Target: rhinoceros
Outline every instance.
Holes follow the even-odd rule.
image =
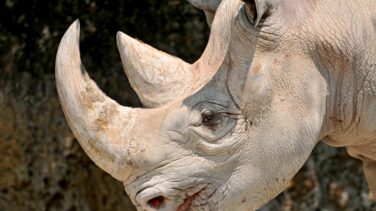
[[[362,161],[371,192],[376,192],[376,0],[300,0],[189,0],[193,5],[205,11],[211,32],[207,46],[201,57],[192,65],[119,32],[116,38],[126,74],[145,108],[132,108],[120,105],[104,94],[90,78],[81,63],[79,47],[79,21],[74,22],[63,36],[57,53],[56,66],[56,80],[58,93],[64,113],[73,132],[83,149],[98,166],[123,183],[126,191],[138,210],[250,210],[257,209],[282,191],[308,158],[315,145],[321,140],[334,147],[346,147],[350,155]]]

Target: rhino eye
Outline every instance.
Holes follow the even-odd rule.
[[[201,114],[202,118],[202,121],[203,123],[207,123],[211,121],[214,117],[214,112],[210,110],[209,111],[205,111]]]
[[[201,116],[202,120],[202,125],[209,128],[209,129],[214,130],[217,128],[215,127],[221,123],[221,119],[220,119],[219,115],[218,115],[214,112],[210,110],[209,110],[202,112]]]
[[[234,128],[237,122],[237,119],[239,115],[235,109],[225,106],[215,102],[211,102],[205,101],[206,102],[201,102],[193,106],[189,117],[188,118],[190,131],[197,135],[206,141],[210,142],[214,142],[222,138]]]
[[[255,23],[257,20],[257,8],[254,0],[243,0],[243,1],[246,5],[246,16],[248,20],[252,23]]]

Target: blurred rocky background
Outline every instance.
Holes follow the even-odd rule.
[[[64,32],[75,19],[79,18],[81,22],[81,47],[82,59],[90,74],[104,91],[123,105],[139,106],[139,101],[131,89],[123,73],[115,42],[116,31],[120,30],[153,46],[192,62],[196,60],[204,49],[209,33],[203,13],[195,9],[184,0],[97,0],[67,0],[53,1],[31,0],[1,0],[0,5],[0,211],[53,210],[65,211],[86,210],[110,211],[133,210],[120,182],[116,181],[95,166],[84,153],[73,136],[65,120],[56,94],[54,76],[54,61],[59,42]],[[369,210],[376,209],[375,203],[371,203],[360,162],[350,158],[344,150],[331,148],[320,143],[302,170],[293,180],[288,190],[260,210]]]

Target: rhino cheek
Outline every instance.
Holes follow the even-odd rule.
[[[281,67],[292,67],[287,65],[270,66],[271,62],[264,62],[254,76],[254,66],[250,68],[250,75],[246,84],[242,98],[243,112],[252,124],[247,131],[247,139],[243,149],[241,163],[237,168],[239,173],[234,174],[232,181],[229,185],[234,187],[232,193],[226,193],[228,203],[236,202],[239,206],[258,208],[282,191],[308,158],[315,145],[322,136],[321,131],[325,114],[325,86],[318,76],[303,73],[309,68],[313,68],[306,64],[300,66],[299,62],[294,62],[294,67],[300,71],[299,75],[290,70],[282,70]],[[277,77],[261,77],[271,70]],[[295,81],[307,81],[302,89]],[[278,83],[281,87],[274,85],[284,77],[285,84]],[[317,78],[317,84],[307,78]],[[254,61],[255,65],[261,61]]]

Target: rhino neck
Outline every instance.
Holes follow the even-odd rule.
[[[329,91],[327,109],[327,116],[326,123],[328,130],[328,139],[325,141],[330,145],[340,147],[358,145],[363,145],[367,146],[376,145],[376,63],[371,64],[369,58],[358,58],[351,62],[340,65],[329,71],[329,78],[327,79],[329,86]]]
[[[318,43],[316,47],[318,51],[317,64],[323,75],[325,75],[328,85],[327,115],[326,122],[327,133],[326,141],[329,145],[341,147],[360,146],[365,146],[369,147],[376,144],[376,11],[376,6],[373,8],[364,8],[364,14],[351,14],[351,4],[359,3],[358,6],[367,5],[363,2],[354,1],[353,3],[348,2],[349,10],[343,10],[345,16],[350,18],[345,18],[337,20],[326,17],[332,23],[330,29],[325,30],[318,38]],[[354,23],[355,20],[362,20],[362,23]]]
[[[331,131],[329,138],[328,144],[336,146],[342,146],[365,145],[369,147],[371,144],[376,146],[376,64],[365,58],[358,58],[350,63],[346,63],[340,68],[336,68],[330,72],[329,85],[330,83],[327,124]]]

